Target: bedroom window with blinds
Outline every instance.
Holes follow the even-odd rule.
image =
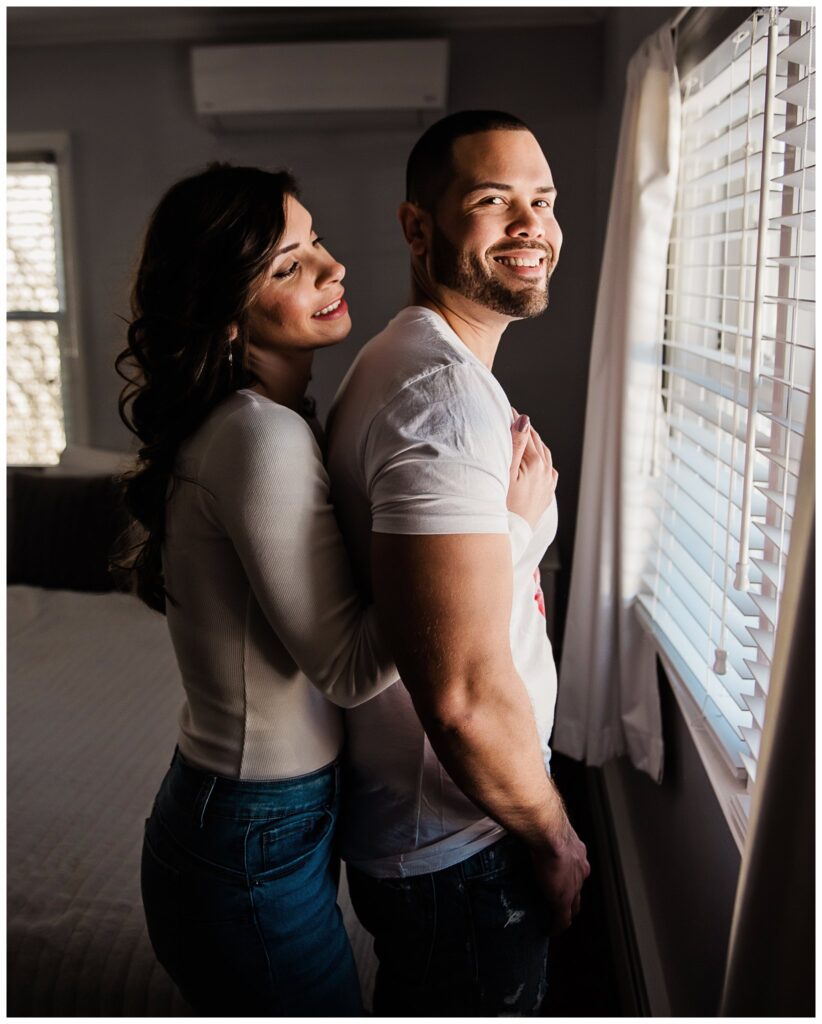
[[[10,155],[7,167],[7,463],[14,465],[44,465],[56,463],[66,443],[66,431],[62,356],[68,345],[66,296],[57,163],[51,153]]]
[[[815,31],[813,7],[760,9],[683,81],[681,162],[669,259],[661,374],[664,450],[660,453],[658,532],[639,598],[659,641],[698,704],[707,729],[735,777],[755,781],[790,534],[799,466],[814,369],[815,177]]]

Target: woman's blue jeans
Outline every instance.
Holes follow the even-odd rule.
[[[157,956],[197,1015],[258,1016],[360,1016],[363,1012],[355,963],[336,898],[339,862],[333,845],[339,795],[339,770],[335,764],[304,777],[272,782],[236,781],[212,775],[189,766],[177,752],[156,798],[151,816],[146,823],[142,860],[142,893],[149,934]]]

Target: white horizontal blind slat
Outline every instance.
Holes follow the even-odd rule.
[[[813,164],[799,171],[794,171],[774,177],[772,181],[782,185],[786,185],[790,187],[803,187],[804,181],[804,188],[812,192],[815,190],[815,164]]]
[[[665,421],[671,432],[672,438],[684,443],[690,442],[698,448],[707,449],[715,464],[726,467],[740,475],[744,472],[745,453],[741,446],[734,443],[734,438],[729,442],[717,432],[712,432],[709,428],[690,419],[679,416],[665,415]],[[757,453],[760,457],[755,468],[755,482],[765,483],[767,479],[767,462],[772,456],[767,456],[757,448]],[[718,467],[715,476],[720,472]],[[710,452],[711,447],[714,451]]]
[[[705,372],[700,373],[672,362],[667,362],[661,367],[676,380],[692,384],[701,389],[733,403],[743,409],[747,409],[747,395],[741,387],[736,388],[730,385],[723,384],[717,377]]]
[[[769,663],[772,662],[774,646],[774,634],[773,630],[766,628],[761,629],[750,629],[751,636],[760,652],[767,659]]]
[[[747,663],[760,693],[749,695],[746,699],[754,719],[760,727],[763,726],[765,701],[763,696],[767,695],[770,676],[770,667],[757,661],[748,661]]]
[[[742,156],[733,159],[728,163],[717,168],[701,172],[698,176],[682,181],[680,185],[683,195],[689,203],[693,202],[693,194],[703,193],[705,189],[718,185],[730,184],[735,185],[744,178],[746,174],[750,174],[750,153]],[[772,168],[781,168],[780,153],[772,156]],[[772,180],[779,184],[783,184],[775,176]]]
[[[758,568],[764,577],[775,587],[779,587],[780,583],[780,577],[778,565],[761,557],[752,556],[751,560],[753,565]]]
[[[789,474],[795,481],[798,477],[800,465],[800,459],[791,455],[787,455],[776,452],[772,450],[757,448],[757,455],[761,457],[764,461]]]
[[[713,545],[706,537],[695,530],[692,524],[678,514],[668,501],[653,511],[661,526],[663,534],[672,534],[676,542],[684,548],[693,560],[699,564],[707,575],[717,575],[722,569],[721,563],[716,559]],[[660,544],[659,552],[664,549],[664,544]],[[737,592],[743,597],[748,596],[743,592]],[[664,543],[668,543],[667,536]]]
[[[742,481],[740,473],[703,452],[687,438],[672,435],[668,440],[668,452],[670,459],[666,465],[680,463],[689,467],[700,480],[702,485],[727,497],[741,510],[742,504]],[[767,486],[767,471],[763,470],[758,486]]]
[[[785,514],[792,519],[794,515],[795,503],[795,480],[794,486],[784,492],[765,487],[758,487],[759,491],[767,501],[785,511]]]
[[[745,660],[755,652],[755,644],[751,637],[751,630],[745,627],[739,636],[734,628],[727,639],[728,655],[728,677],[725,681],[725,688],[738,711],[746,712],[747,708],[744,698],[746,692],[751,690],[750,681],[752,677]],[[661,601],[670,611],[679,616],[681,622],[699,625],[705,620],[705,603],[679,574],[673,566],[668,566],[654,585],[660,586]],[[712,615],[706,637],[714,644],[719,643],[720,631],[719,615]],[[644,581],[649,587],[653,579],[649,577]]]
[[[816,64],[811,58],[815,56],[814,37],[815,33],[809,29],[797,39],[787,45],[778,52],[778,59],[784,63],[790,62],[798,65],[807,67],[811,64]]]
[[[663,549],[663,555],[671,560],[685,576],[693,579],[696,587],[703,590],[712,583],[716,588],[724,589],[726,585],[725,575],[722,567],[708,558],[705,565],[694,558],[678,540],[671,536],[666,536]],[[734,590],[729,596],[742,616],[752,616],[756,614],[756,607],[750,594]]]
[[[721,411],[716,403],[711,401],[704,401],[692,395],[685,396],[681,395],[676,397],[678,407],[708,422],[730,438],[736,437],[740,441],[745,441],[744,425],[734,421],[733,417]],[[757,436],[757,446],[764,447],[769,442],[766,434],[759,432]],[[672,392],[667,388],[663,388],[661,394],[665,397],[672,397]]]
[[[807,104],[806,109],[815,110],[815,76],[813,72],[811,74],[803,77],[777,94],[778,98],[788,103],[803,107]]]
[[[794,126],[778,133],[775,138],[786,145],[794,147],[801,147],[809,151],[815,150],[815,117],[805,122],[800,122]]]
[[[697,500],[690,491],[676,488],[676,470],[666,474],[662,481],[662,502],[668,504],[676,513],[685,515],[691,527],[696,529],[703,537],[709,537],[714,524],[712,515],[723,514],[726,518],[724,529],[735,543],[739,541],[739,529],[740,509],[732,505],[729,514],[726,500],[719,501],[713,500],[716,495],[703,493],[702,501]],[[773,539],[766,531],[774,529],[759,521],[752,523],[754,529],[759,532],[760,538],[753,538],[755,544],[764,537]],[[705,509],[708,504],[712,505],[712,509]],[[666,485],[673,484],[673,488]]]

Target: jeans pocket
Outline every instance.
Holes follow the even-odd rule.
[[[282,877],[296,871],[325,844],[330,846],[336,816],[327,808],[319,808],[314,810],[290,815],[265,828],[261,835],[262,847],[262,875],[256,877],[268,880]]]

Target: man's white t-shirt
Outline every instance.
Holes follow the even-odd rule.
[[[334,506],[363,586],[368,587],[371,533],[416,534],[509,533],[512,542],[513,602],[510,630],[512,658],[531,699],[547,768],[556,694],[556,672],[546,627],[537,567],[557,531],[557,505],[553,501],[534,530],[506,507],[512,449],[510,404],[496,378],[434,311],[414,306],[405,308],[362,349],[338,391],[329,419],[329,468]],[[460,862],[500,838],[505,831],[468,799],[450,778],[433,751],[401,681],[346,715],[347,770],[341,831],[343,858],[361,870],[376,877],[408,876],[439,870]]]

